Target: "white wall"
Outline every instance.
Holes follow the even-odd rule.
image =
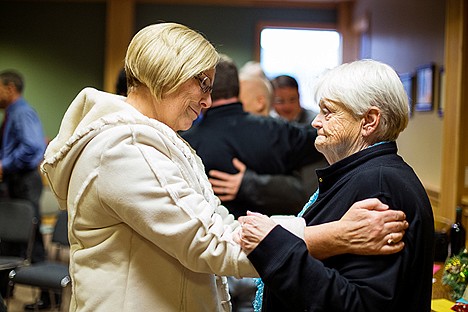
[[[370,57],[393,66],[398,73],[414,72],[417,67],[434,61],[438,67],[443,66],[444,60],[445,0],[358,0],[355,7],[354,18],[359,19],[368,13],[370,17]],[[442,150],[442,118],[439,117],[437,109],[438,101],[436,101],[432,112],[414,112],[407,129],[399,136],[398,143],[400,155],[411,165],[426,186],[438,189],[440,185]]]

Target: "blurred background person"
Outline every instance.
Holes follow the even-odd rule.
[[[305,108],[301,106],[300,99],[299,86],[297,80],[291,76],[287,75],[281,75],[272,79],[271,82],[273,87],[274,93],[272,116],[279,117],[291,122],[296,122],[302,124],[311,124],[316,115],[314,111]]]
[[[205,113],[204,120],[182,135],[196,150],[202,159],[216,193],[217,190],[225,206],[237,217],[246,214],[247,210],[260,211],[269,215],[279,214],[294,215],[301,209],[308,196],[304,189],[299,175],[294,175],[292,170],[287,170],[288,165],[292,165],[292,169],[297,169],[307,162],[313,161],[313,141],[316,133],[312,128],[296,127],[268,116],[272,98],[272,88],[270,82],[261,73],[255,65],[255,72],[246,72],[239,74],[233,60],[226,55],[222,55],[216,67],[216,77],[213,84],[212,105]],[[252,303],[255,297],[256,285],[253,279],[228,277],[233,312],[244,312],[253,311]],[[293,154],[302,155],[303,160],[292,158]],[[234,172],[238,169],[240,173],[226,172],[232,165]],[[243,95],[246,101],[241,103],[238,98]],[[225,189],[231,190],[229,196],[225,193]],[[232,179],[223,180],[227,175]],[[237,184],[227,184],[234,180]]]
[[[186,132],[182,133],[182,137],[188,141],[202,159],[214,190],[223,203],[236,218],[246,214],[247,210],[262,212],[268,215],[281,214],[294,215],[301,210],[309,195],[304,189],[300,177],[294,175],[294,171],[312,162],[317,158],[322,158],[313,145],[317,131],[310,126],[294,124],[267,116],[254,115],[244,111],[243,105],[239,100],[240,85],[237,67],[233,60],[223,54],[216,68],[216,78],[213,85],[212,99],[213,104],[206,112],[202,121]],[[229,179],[223,180],[224,173],[232,175],[233,179],[237,178],[237,184],[231,184]],[[268,89],[262,96],[268,106]]]
[[[273,89],[270,81],[264,76],[243,71],[245,72],[239,74],[240,84],[240,91],[239,98],[243,105],[245,111],[259,115],[268,116],[271,111],[273,96]],[[295,171],[294,176],[299,179],[307,199],[314,193],[318,186],[318,182],[316,178],[315,170],[328,166],[328,163],[322,154],[314,159],[312,163],[303,166],[299,169]],[[304,123],[304,127],[312,127],[310,124]]]
[[[274,92],[273,97],[273,109],[269,111],[273,117],[280,118],[292,122],[311,126],[311,123],[317,114],[313,111],[302,107],[300,101],[300,96],[298,82],[294,77],[286,75],[280,75],[271,80]],[[299,172],[305,188],[310,196],[314,193],[318,186],[318,182],[316,178],[315,170],[321,168],[328,167],[328,162],[322,154],[313,163],[303,167]]]
[[[272,86],[270,82],[267,78],[256,75],[254,75],[243,73],[239,73],[239,82],[240,86],[239,99],[242,104],[245,111],[257,115],[268,116],[271,109],[271,105],[273,97],[273,91]]]
[[[266,79],[268,79],[262,67],[260,62],[251,60],[245,63],[239,70],[239,76],[254,76]]]
[[[40,198],[43,190],[42,178],[38,168],[40,163],[43,159],[46,143],[41,122],[37,113],[23,97],[24,85],[24,78],[18,71],[8,70],[0,73],[0,108],[4,110],[4,120],[1,127],[0,162],[0,176],[6,186],[7,196],[14,199],[24,199],[29,201],[33,204],[38,222],[36,229],[35,241],[32,254],[32,262],[40,262],[46,260],[46,254],[42,234],[40,230],[41,226]],[[26,246],[3,243],[0,252],[7,255],[24,255],[26,251]],[[38,304],[40,308],[48,308],[50,304],[50,299],[47,291],[42,291]],[[2,272],[2,294],[5,295],[8,272]],[[25,309],[33,309],[34,305],[28,304]]]

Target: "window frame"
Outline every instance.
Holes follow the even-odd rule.
[[[254,59],[260,63],[260,52],[261,48],[260,44],[261,34],[262,30],[266,28],[288,29],[307,30],[329,30],[338,32],[343,38],[343,35],[338,29],[336,24],[332,23],[308,23],[286,22],[279,22],[277,21],[273,22],[265,21],[261,21],[256,24],[255,37],[255,52]],[[341,53],[343,56],[343,43],[341,49]]]

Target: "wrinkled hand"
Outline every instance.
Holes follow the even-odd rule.
[[[346,230],[343,232],[344,238],[348,243],[349,253],[365,255],[390,254],[398,252],[402,250],[404,246],[403,237],[408,226],[404,212],[393,210],[389,210],[387,205],[383,204],[377,199],[368,199],[354,203],[348,211],[339,221],[340,225]]]
[[[240,226],[236,228],[232,233],[232,238],[234,242],[240,245],[241,243],[241,236],[240,238],[242,228]]]
[[[246,167],[241,161],[236,158],[232,160],[234,166],[239,172],[235,174],[231,174],[216,170],[209,170],[209,176],[210,176],[209,180],[212,186],[214,193],[218,196],[221,201],[230,201],[235,199],[243,179]]]
[[[276,225],[274,221],[265,215],[248,211],[246,216],[239,217],[239,221],[241,225],[241,229],[239,233],[240,242],[239,243],[241,247],[247,254],[254,250],[257,246]]]

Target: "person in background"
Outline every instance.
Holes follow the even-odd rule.
[[[21,74],[13,70],[0,71],[0,108],[4,110],[4,120],[1,127],[0,146],[0,177],[6,186],[7,196],[14,199],[24,199],[29,201],[33,204],[38,221],[32,255],[32,262],[40,262],[46,260],[46,254],[43,241],[43,237],[40,231],[41,220],[40,205],[40,199],[43,187],[42,180],[38,167],[43,158],[46,143],[41,122],[37,113],[28,103],[23,96],[24,80]],[[9,255],[24,255],[27,247],[14,244],[2,244],[0,252]],[[48,308],[50,304],[48,292],[43,291],[38,304],[39,308]],[[6,283],[8,272],[2,272],[3,278],[3,283]],[[29,304],[24,307],[28,310],[34,309],[34,304]],[[2,285],[2,292],[5,297],[4,289],[5,285]]]
[[[300,96],[298,83],[296,79],[287,75],[280,75],[270,81],[274,90],[273,109],[269,112],[273,117],[280,118],[292,122],[311,126],[311,123],[317,114],[313,111],[302,107],[300,101]],[[316,178],[315,170],[322,168],[327,167],[328,163],[323,155],[317,157],[314,163],[303,167],[299,172],[302,181],[305,189],[308,190],[308,197],[314,193],[318,186],[318,182]]]
[[[270,112],[273,95],[273,90],[270,81],[266,77],[262,77],[257,75],[245,74],[239,73],[239,88],[240,86],[239,98],[242,104],[245,111],[256,115],[268,116]]]
[[[268,79],[262,67],[260,62],[251,60],[251,61],[246,62],[239,70],[239,75],[240,77],[244,76],[248,76],[253,77],[253,76],[265,79]]]
[[[253,74],[249,70],[244,70],[244,72],[239,74],[240,84],[240,91],[239,98],[243,105],[244,110],[253,114],[265,116],[268,116],[271,109],[271,105],[273,97],[273,92],[270,81],[263,75]],[[294,177],[299,185],[301,186],[305,200],[306,200],[314,193],[318,186],[318,182],[314,170],[328,166],[328,163],[323,155],[321,153],[320,156],[316,156],[313,162],[302,167],[293,174],[290,178]],[[234,178],[226,179],[226,181],[236,181]],[[302,208],[303,203],[304,201],[297,204]],[[305,127],[313,127],[309,124],[304,124]],[[225,177],[228,175],[222,175]],[[235,187],[231,189],[236,189]]]
[[[265,75],[258,74],[258,70],[254,71],[254,65],[249,65],[243,72],[239,74],[240,80],[240,100],[243,104],[244,110],[253,114],[268,116],[271,111],[273,96],[273,91],[271,83],[266,77]],[[299,180],[304,192],[305,198],[308,198],[314,193],[318,186],[318,182],[315,175],[315,170],[321,168],[328,166],[328,163],[321,153],[320,156],[315,157],[314,161],[307,165],[303,166],[295,172],[294,176]],[[311,127],[310,122],[308,123],[301,119],[303,125],[307,127]],[[299,205],[302,207],[303,200]],[[295,92],[298,91],[296,87]],[[231,179],[230,180],[235,181],[235,179]]]
[[[298,213],[309,196],[304,190],[299,176],[293,174],[293,170],[313,161],[314,153],[313,142],[316,134],[314,128],[297,127],[283,121],[268,117],[268,113],[271,103],[272,89],[269,81],[255,74],[243,74],[240,78],[234,60],[223,54],[216,67],[216,78],[213,84],[212,105],[205,113],[204,120],[182,135],[200,155],[207,171],[212,175],[210,180],[215,191],[221,187],[219,196],[223,203],[236,218],[246,214],[247,210],[260,211],[268,215],[282,214],[291,215]],[[229,286],[234,312],[252,311],[252,302],[255,295],[256,285],[253,279],[228,277]],[[230,182],[215,178],[219,173],[223,177],[229,174],[237,183],[235,187],[217,184]],[[234,160],[240,167],[239,173],[223,172],[231,169]],[[262,112],[264,116],[256,116],[243,111],[254,111],[257,115]],[[235,191],[235,198],[224,199]],[[240,95],[248,99],[244,102],[239,102]],[[223,188],[229,189],[231,193],[226,194]],[[234,179],[238,175],[239,179]]]
[[[340,219],[346,212],[349,204],[358,200],[375,196],[391,207],[403,210],[407,215],[409,226],[404,237],[405,247],[401,252],[390,255],[372,256],[349,254],[337,255],[320,260],[310,255],[304,241],[273,223],[263,215],[255,213],[239,218],[243,228],[239,236],[241,245],[261,276],[265,285],[259,288],[256,308],[265,312],[288,311],[430,311],[431,307],[434,236],[434,222],[432,209],[424,187],[413,170],[397,153],[396,139],[408,124],[408,98],[398,75],[390,66],[373,60],[362,60],[339,66],[329,71],[318,81],[316,95],[321,110],[312,124],[319,132],[314,144],[325,156],[331,165],[327,168],[317,171],[320,183],[318,192],[314,195],[301,213],[308,225],[317,225]],[[391,236],[387,244],[394,244]]]
[[[223,203],[236,218],[246,214],[247,210],[261,212],[270,216],[278,214],[289,215],[294,215],[298,213],[309,196],[303,189],[301,181],[297,179],[279,179],[276,183],[268,177],[273,176],[292,176],[294,171],[322,156],[313,145],[316,135],[316,130],[309,126],[294,125],[285,121],[269,117],[254,115],[243,111],[243,105],[239,100],[239,78],[237,68],[233,60],[226,55],[222,55],[220,60],[216,67],[216,79],[213,84],[212,105],[206,112],[202,122],[181,135],[197,152],[202,159],[206,172],[210,175],[215,193],[219,195]],[[234,199],[225,195],[234,193],[222,180],[213,175],[213,170],[230,174],[240,174],[238,181],[242,181],[236,188],[236,194]],[[269,95],[264,93],[263,98],[267,101]],[[260,179],[259,175],[270,175]]]
[[[279,117],[291,122],[296,122],[302,124],[306,124],[310,125],[316,114],[316,113],[311,110],[302,107],[300,101],[299,85],[296,79],[288,75],[280,75],[271,80],[274,91],[274,95],[272,116]]]

